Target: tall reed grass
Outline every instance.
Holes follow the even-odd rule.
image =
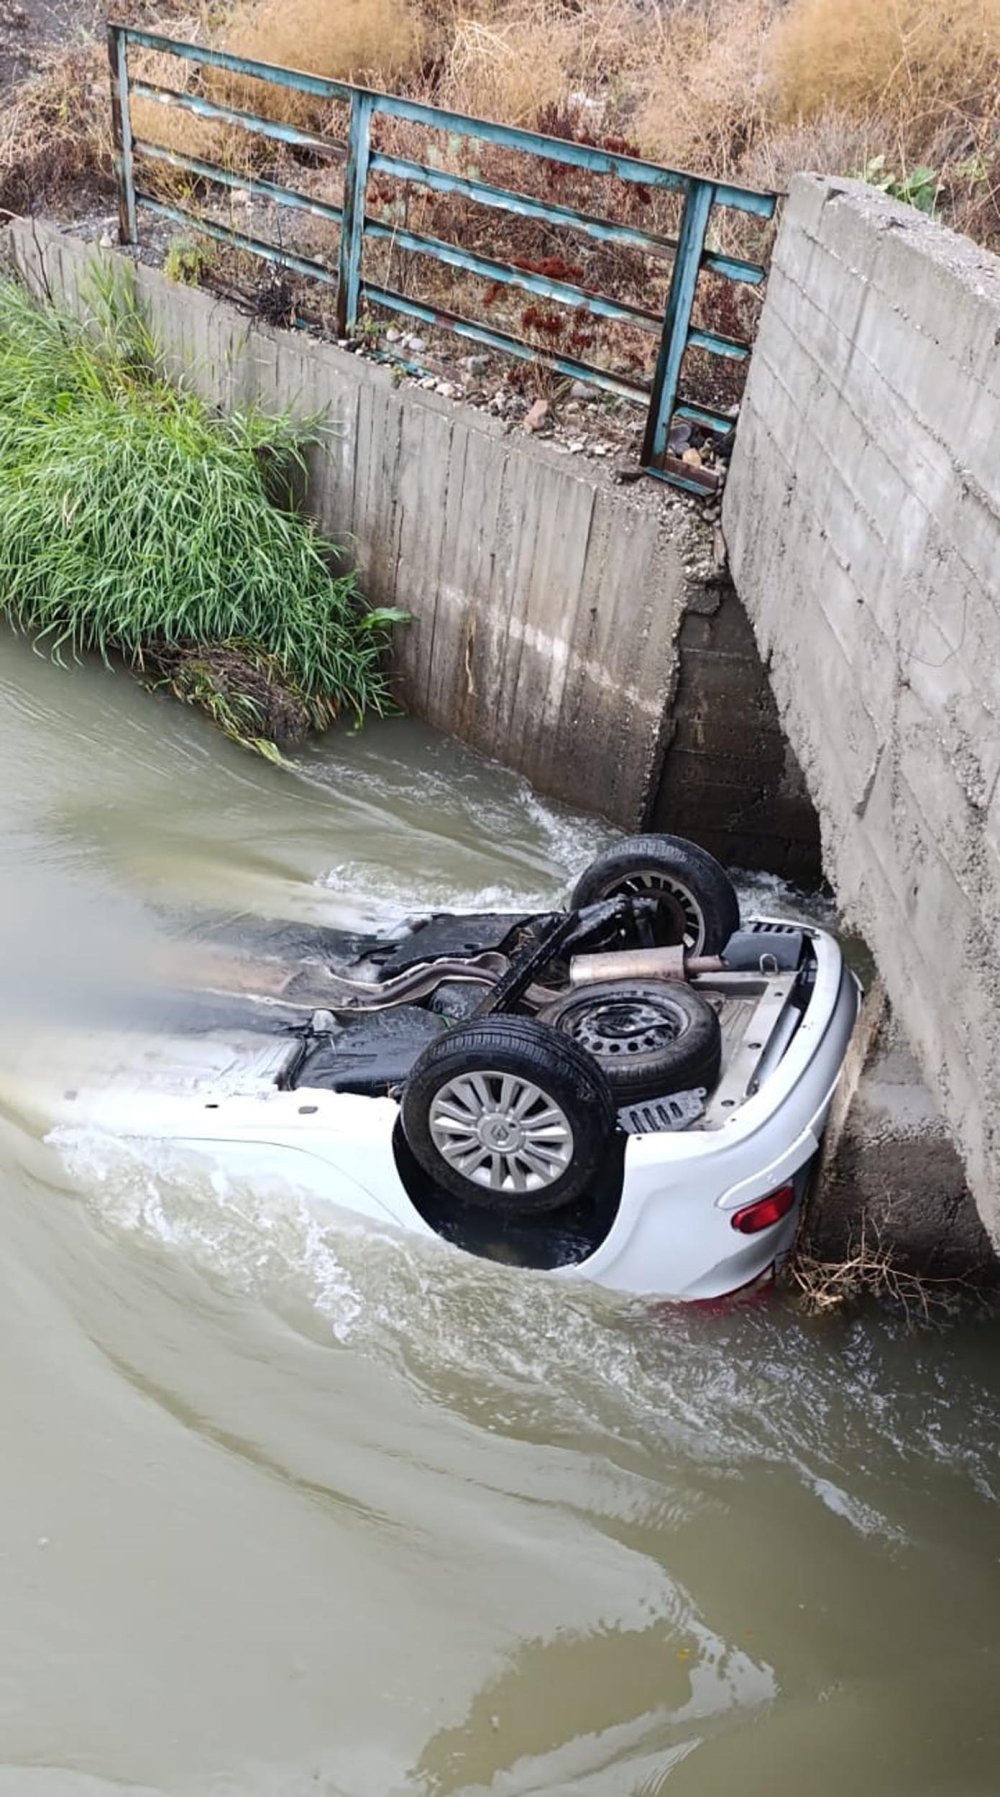
[[[181,696],[204,705],[229,735],[258,748],[325,727],[341,712],[384,711],[391,701],[383,663],[389,627],[401,614],[362,608],[352,575],[332,575],[329,560],[338,554],[289,503],[291,478],[303,472],[304,434],[290,420],[251,410],[221,418],[165,378],[160,356],[128,289],[104,279],[85,324],[38,303],[11,277],[0,279],[0,611],[57,658],[95,652],[167,680]]]

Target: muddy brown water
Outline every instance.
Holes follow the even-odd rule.
[[[993,1797],[1000,1763],[1000,1362],[994,1325],[970,1321],[916,1337],[877,1313],[810,1323],[780,1305],[728,1318],[678,1312],[666,1321],[604,1293],[353,1230],[281,1193],[234,1185],[81,1135],[54,1147],[9,1119],[0,1130],[0,1797],[570,1797],[706,1797],[707,1793]],[[151,966],[199,941],[206,917],[386,918],[416,904],[549,901],[603,839],[602,827],[553,810],[515,779],[404,720],[332,738],[286,773],[244,757],[194,716],[96,668],[59,671],[7,639],[0,640],[2,1058],[23,1073],[34,1022],[73,1029],[122,991],[141,1013]]]

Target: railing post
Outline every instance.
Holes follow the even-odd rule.
[[[111,86],[111,113],[114,160],[119,216],[119,240],[123,245],[137,242],[136,208],[133,167],[133,145],[130,116],[126,29],[119,24],[109,23],[107,36]]]
[[[346,337],[356,328],[359,307],[367,180],[369,166],[371,121],[374,105],[374,94],[357,90],[352,96],[344,190],[339,259],[339,281],[337,299],[337,327],[339,336]]]
[[[688,182],[652,389],[642,452],[642,467],[658,467],[666,451],[670,424],[676,403],[682,360],[687,344],[696,287],[715,190],[714,183],[692,178]]]

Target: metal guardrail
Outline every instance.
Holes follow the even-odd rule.
[[[730,281],[760,284],[766,272],[759,263],[713,252],[706,243],[712,209],[723,206],[765,220],[774,215],[776,196],[685,173],[599,148],[459,114],[428,104],[282,68],[112,21],[107,27],[121,243],[136,243],[138,206],[335,288],[338,335],[352,335],[364,300],[431,325],[443,325],[461,337],[554,370],[647,407],[641,462],[644,471],[690,491],[703,494],[715,481],[668,454],[668,433],[675,416],[701,424],[725,437],[734,428],[731,414],[684,400],[680,390],[682,363],[689,346],[726,358],[746,359],[750,344],[692,323],[698,278],[704,269]],[[665,310],[649,311],[558,279],[384,222],[367,213],[368,182],[376,174],[537,221],[571,229],[599,242],[622,245],[673,259]],[[398,248],[581,311],[657,334],[660,343],[651,382],[607,370],[366,280],[361,266],[364,239],[388,241]],[[371,124],[376,116],[406,121],[598,175],[611,175],[636,187],[681,195],[680,225],[675,239],[374,149]],[[343,205],[332,205],[280,183],[254,177],[133,135],[131,98],[150,100],[345,164]],[[167,201],[136,186],[136,158],[163,162],[196,178],[332,222],[340,231],[338,270]],[[130,45],[350,107],[347,145],[196,93],[179,91],[131,74],[128,57]]]

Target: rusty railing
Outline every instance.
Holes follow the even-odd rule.
[[[715,478],[668,453],[669,429],[674,418],[689,420],[726,439],[735,425],[730,411],[685,399],[680,384],[685,354],[692,348],[739,361],[749,356],[749,342],[696,324],[693,315],[699,280],[706,271],[727,281],[759,285],[766,274],[761,263],[712,250],[706,241],[714,209],[728,208],[765,222],[773,216],[777,197],[660,166],[610,150],[458,114],[424,103],[251,60],[115,22],[108,30],[121,242],[136,243],[139,206],[335,289],[338,333],[352,335],[365,301],[452,332],[488,348],[535,362],[646,408],[641,464],[646,472],[697,494],[713,488]],[[567,280],[484,255],[374,217],[367,210],[370,179],[378,175],[574,232],[601,243],[648,252],[671,265],[665,305],[656,311],[626,303]],[[383,241],[497,284],[657,336],[656,366],[650,380],[602,367],[368,280],[362,269],[365,241]],[[373,120],[397,119],[595,175],[609,175],[651,194],[675,193],[680,201],[680,226],[673,237],[522,193],[381,150],[372,143]],[[150,100],[344,165],[343,203],[337,206],[276,181],[245,174],[132,133],[132,99]],[[165,163],[202,181],[329,221],[340,229],[337,269],[207,217],[136,185],[137,159]],[[129,51],[132,46],[324,100],[347,102],[349,122],[346,144],[199,93],[174,89],[130,72]]]

